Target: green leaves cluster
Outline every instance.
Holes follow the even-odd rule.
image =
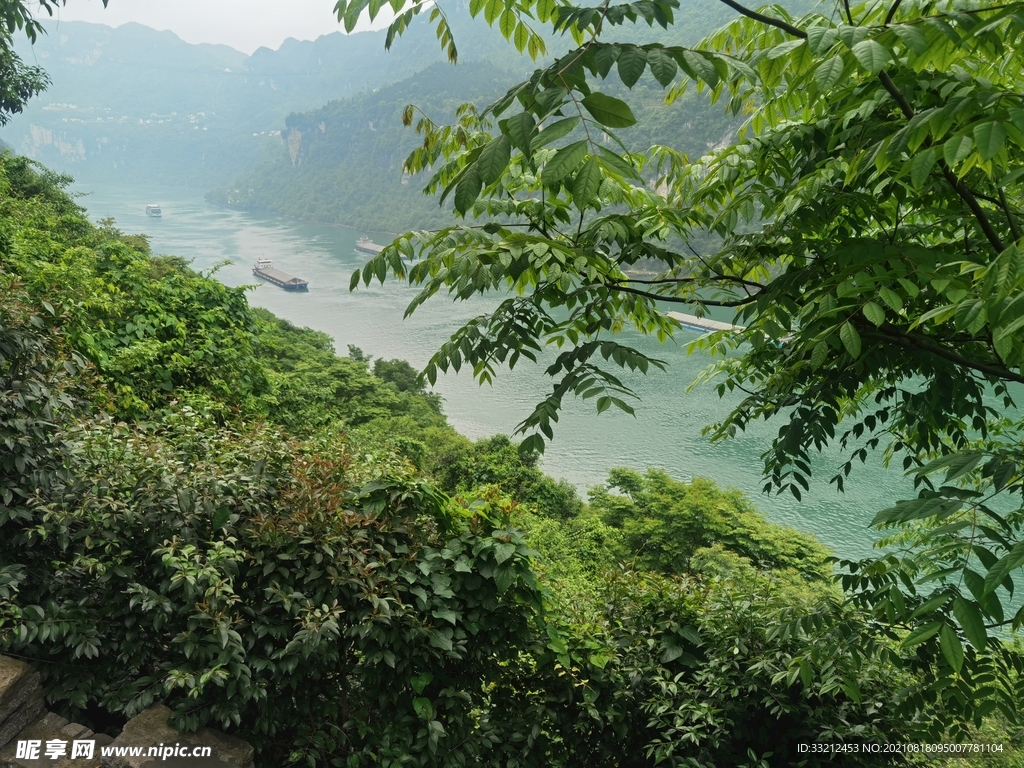
[[[813,454],[836,444],[848,454],[832,481],[842,490],[856,463],[877,452],[911,471],[945,461],[968,468],[938,486],[922,470],[918,497],[880,515],[874,523],[891,527],[902,557],[850,566],[849,590],[888,622],[879,633],[918,649],[938,670],[906,704],[906,717],[917,717],[928,702],[942,701],[948,718],[978,719],[986,707],[1011,712],[1018,664],[997,633],[1021,625],[1008,609],[1022,538],[1021,425],[1014,387],[1023,382],[1024,106],[1020,94],[1024,4],[905,4],[898,2],[812,12],[798,19],[775,7],[758,11],[729,3],[741,16],[691,49],[608,41],[606,26],[629,22],[671,23],[673,5],[640,3],[559,9],[551,28],[570,31],[577,46],[481,111],[466,111],[454,127],[420,122],[425,144],[408,159],[410,171],[436,167],[426,191],[454,192],[458,213],[483,220],[435,232],[405,234],[352,281],[392,276],[423,287],[408,311],[442,290],[459,299],[496,290],[497,308],[459,328],[429,363],[428,376],[469,363],[478,379],[489,382],[499,365],[543,359],[554,382],[550,395],[520,424],[530,451],[551,438],[564,395],[594,398],[599,412],[614,404],[628,410],[629,385],[613,368],[641,371],[658,362],[620,344],[614,335],[626,328],[666,338],[677,327],[663,313],[672,304],[733,309],[739,330],[707,334],[692,346],[720,357],[705,377],[742,399],[726,419],[708,431],[723,440],[762,418],[782,422],[764,456],[765,490],[800,494],[810,488]],[[644,156],[628,152],[614,133],[637,113],[599,78],[615,78],[630,89],[648,72],[676,99],[692,82],[744,123],[736,140],[693,161],[672,147],[655,147]],[[929,726],[936,734],[950,723],[940,716]]]

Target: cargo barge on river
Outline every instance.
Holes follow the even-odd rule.
[[[379,254],[384,250],[384,246],[381,246],[374,243],[367,237],[363,236],[356,241],[355,245],[355,249],[360,252],[366,253],[374,256]]]
[[[253,270],[253,274],[288,291],[308,291],[308,282],[299,278],[288,274],[273,267],[273,262],[268,259],[259,259],[255,264]]]

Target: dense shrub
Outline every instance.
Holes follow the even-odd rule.
[[[296,749],[322,762],[333,756],[368,754],[422,755],[425,763],[441,741],[446,755],[472,755],[488,734],[469,713],[480,709],[487,684],[528,640],[540,600],[520,537],[483,518],[458,515],[444,498],[412,479],[399,458],[360,466],[341,441],[298,444],[267,427],[241,432],[213,427],[186,409],[154,429],[91,421],[76,432],[72,480],[35,499],[31,524],[5,527],[2,557],[22,567],[13,612],[0,627],[0,645],[24,656],[61,663],[40,665],[52,704],[70,714],[80,714],[91,702],[129,717],[159,698],[173,708],[176,723],[188,729],[207,723],[240,731],[263,750],[263,760],[284,760]]]
[[[688,483],[675,480],[662,470],[649,470],[643,475],[629,469],[615,469],[610,472],[608,485],[591,490],[590,505],[605,523],[621,531],[621,556],[634,562],[637,567],[669,574],[689,572],[691,559],[700,548],[720,543],[727,549],[748,558],[759,568],[787,568],[797,570],[812,578],[821,578],[830,573],[828,550],[808,534],[768,522],[740,491],[722,489],[709,479],[697,478]]]

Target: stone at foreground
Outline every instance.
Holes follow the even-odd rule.
[[[159,704],[151,707],[128,722],[118,737],[110,744],[109,749],[123,752],[103,759],[104,768],[199,768],[253,768],[254,760],[253,748],[242,740],[205,727],[194,733],[180,733],[167,723],[171,712],[167,707]],[[184,753],[190,756],[177,756],[171,753],[165,758],[161,752],[156,756],[149,756],[149,748],[176,748],[177,755]],[[195,747],[209,747],[209,757],[191,756]],[[136,749],[138,754],[131,754]]]
[[[75,740],[97,740],[105,743],[103,734],[95,734],[84,726],[71,722],[53,713],[45,713],[20,731],[13,740],[0,751],[0,768],[102,768],[97,754],[93,759],[80,758],[72,759],[70,747]],[[18,741],[24,741],[35,740],[39,747],[39,756],[33,760],[18,756],[17,751]],[[64,744],[62,756],[47,757],[45,753],[45,744],[55,740]]]
[[[13,737],[27,725],[35,720],[43,711],[43,695],[38,674],[28,664],[6,656],[0,656],[0,748],[7,744]]]

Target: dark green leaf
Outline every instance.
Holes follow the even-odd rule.
[[[987,643],[987,634],[981,612],[976,604],[961,597],[957,597],[954,601],[953,608],[953,613],[971,644],[979,651],[983,651]]]
[[[531,150],[535,151],[540,148],[569,134],[579,123],[581,119],[577,116],[573,116],[555,122],[547,126],[536,135],[531,142]]]
[[[482,150],[477,161],[477,168],[482,184],[488,185],[500,178],[510,160],[511,146],[508,136],[502,135],[489,142]]]
[[[572,187],[573,203],[581,210],[585,209],[595,197],[600,187],[602,176],[599,164],[592,156],[584,164],[577,174]]]
[[[948,624],[943,623],[940,632],[940,648],[943,656],[956,673],[959,673],[963,665],[964,657],[964,653],[960,639],[955,630]]]
[[[468,211],[479,196],[482,186],[482,181],[475,165],[469,167],[466,173],[459,182],[456,188],[454,202],[456,210],[463,215]]]
[[[641,77],[646,67],[647,59],[645,51],[635,46],[623,46],[617,59],[617,67],[620,78],[625,85],[631,88]]]
[[[587,143],[584,139],[562,148],[548,161],[542,172],[542,177],[545,184],[552,185],[557,183],[570,174],[582,163],[587,153]]]
[[[600,125],[612,128],[622,128],[636,124],[636,119],[626,103],[616,98],[608,96],[599,92],[594,92],[582,99],[582,105]]]

